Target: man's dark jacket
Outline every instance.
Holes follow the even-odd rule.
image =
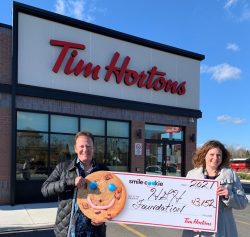
[[[74,196],[74,191],[76,188],[74,184],[75,183],[75,179],[78,175],[77,176],[76,158],[71,161],[66,161],[58,164],[46,181],[43,183],[41,191],[44,197],[50,197],[48,196],[58,195],[58,207],[55,225],[54,230],[56,237],[67,237],[68,229],[69,229],[73,198]],[[103,225],[99,226],[94,226],[95,232],[95,237],[106,237],[106,227],[104,223]],[[96,163],[93,159],[93,169],[91,173],[102,170],[109,170],[105,165]],[[91,226],[91,222],[89,219],[89,223]]]

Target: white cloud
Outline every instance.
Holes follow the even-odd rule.
[[[65,14],[65,5],[63,0],[57,0],[56,4],[55,5],[56,11],[55,9],[56,13],[63,14],[61,15]]]
[[[237,117],[233,117],[228,115],[221,115],[217,117],[217,121],[227,123],[232,123],[238,125],[242,124],[246,122],[246,119],[241,118]]]
[[[234,0],[226,0],[224,6],[224,8],[227,12],[232,17],[238,21],[242,22],[243,21],[250,20],[250,13],[249,0],[240,0],[242,1]]]
[[[72,7],[72,12],[75,17],[75,18],[80,19],[82,20],[84,17],[84,8],[85,4],[83,0],[77,0],[75,1],[69,1],[69,2]]]
[[[93,0],[85,1],[87,0],[57,0],[55,6],[55,12],[64,15],[66,15],[70,17],[89,22],[94,22],[95,20],[95,12],[99,11],[94,5]]]
[[[242,72],[241,69],[238,68],[225,63],[210,67],[206,65],[202,65],[201,68],[201,73],[207,73],[212,74],[211,78],[219,82],[231,80],[240,78],[241,72]]]
[[[231,50],[237,52],[235,51],[239,51],[239,46],[237,44],[233,43],[228,43],[226,47],[226,49]]]
[[[225,9],[229,9],[230,8],[237,3],[238,0],[226,0],[226,2],[224,6]]]
[[[243,6],[243,9],[241,14],[240,21],[242,21],[249,20],[250,18],[250,9],[248,5],[247,4]]]

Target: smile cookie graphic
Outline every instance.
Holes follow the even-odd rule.
[[[126,192],[125,187],[121,180],[114,174],[108,171],[100,171],[89,174],[86,178],[86,183],[85,187],[78,189],[77,199],[78,205],[80,209],[86,216],[94,221],[99,222],[104,222],[112,219],[119,214],[122,210],[125,204],[126,200]]]

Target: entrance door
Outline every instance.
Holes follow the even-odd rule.
[[[175,143],[173,144],[165,142],[161,142],[159,143],[146,143],[146,173],[149,174],[159,175],[176,176],[181,176],[181,167],[182,147],[180,143]]]

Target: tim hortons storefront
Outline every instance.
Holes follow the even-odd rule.
[[[0,113],[0,204],[11,204],[49,201],[41,196],[40,187],[58,162],[74,157],[74,134],[82,129],[92,132],[95,137],[95,159],[106,164],[113,171],[145,173],[175,176],[183,176],[191,167],[191,157],[196,145],[197,119],[201,117],[199,106],[200,61],[204,59],[203,55],[172,47],[111,30],[18,3],[14,3],[13,16],[13,26],[0,24]]]

